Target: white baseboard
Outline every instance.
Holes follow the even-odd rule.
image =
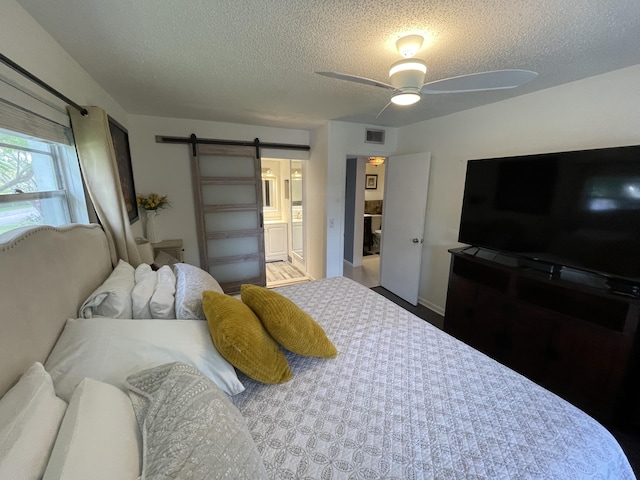
[[[432,303],[421,297],[418,298],[418,303],[423,306],[427,308],[444,317],[445,311],[445,309],[439,306]]]

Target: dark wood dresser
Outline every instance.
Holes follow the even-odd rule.
[[[571,278],[567,275],[550,274],[521,267],[514,257],[471,247],[449,250],[452,256],[444,325],[445,331],[559,395],[606,424],[640,426],[639,387],[639,329],[640,299],[611,293],[606,288],[583,281],[586,277]]]

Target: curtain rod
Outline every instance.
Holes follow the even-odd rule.
[[[222,140],[197,138],[194,133],[189,137],[178,137],[156,136],[156,143],[172,143],[176,144],[181,143],[192,145],[193,152],[193,156],[196,156],[196,144],[209,144],[235,146],[247,146],[259,148],[271,148],[287,150],[299,150],[310,151],[310,146],[306,145],[287,144],[264,142],[260,142],[258,138],[253,141],[244,141]]]
[[[50,86],[28,71],[14,62],[0,52],[0,61],[20,74],[47,91],[76,109],[84,116],[88,116],[88,111],[84,108],[71,100],[67,97]]]

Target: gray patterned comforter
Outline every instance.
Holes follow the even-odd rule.
[[[338,349],[338,358],[326,360],[287,354],[294,376],[293,381],[280,385],[264,385],[242,376],[247,390],[231,399],[244,416],[271,478],[360,479],[386,478],[409,479],[635,479],[624,453],[610,433],[590,417],[562,399],[402,309],[376,293],[346,278],[332,278],[281,288],[277,291],[296,302],[321,324]]]

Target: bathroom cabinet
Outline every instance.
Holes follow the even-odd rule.
[[[276,261],[286,261],[288,257],[288,248],[287,223],[265,223],[264,227],[265,237],[265,259],[267,262]]]

